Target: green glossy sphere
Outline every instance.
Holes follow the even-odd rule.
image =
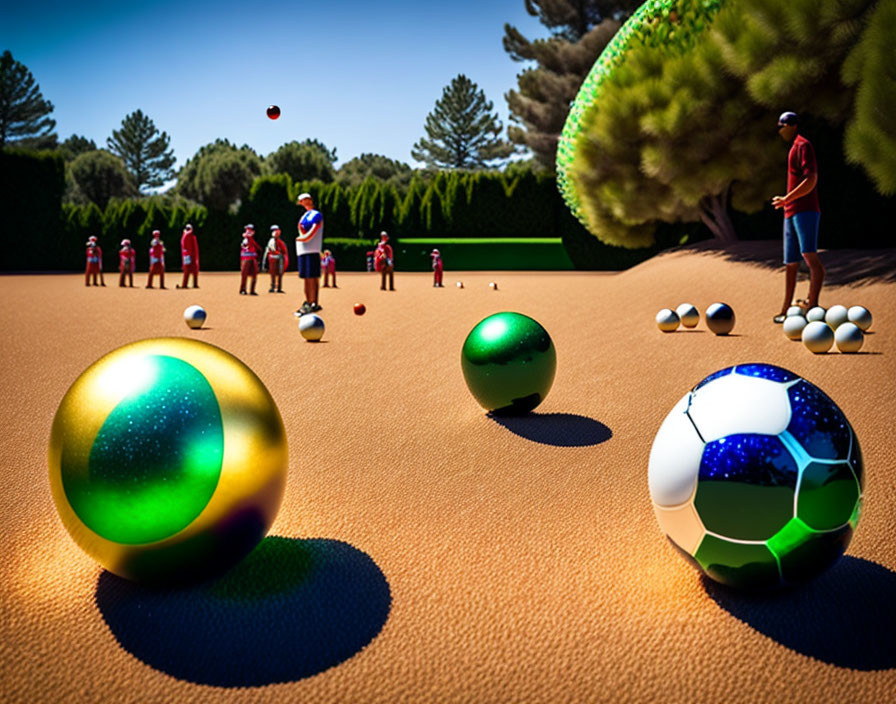
[[[532,410],[542,402],[551,388],[556,370],[556,352],[549,334],[538,322],[527,316],[512,312],[502,312],[487,317],[475,326],[464,342],[461,359],[463,373],[468,387],[480,405],[490,412],[509,415],[522,414]]]

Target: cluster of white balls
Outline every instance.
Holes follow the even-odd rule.
[[[817,354],[827,353],[835,343],[840,353],[854,353],[860,350],[864,342],[864,332],[868,330],[872,322],[871,312],[861,306],[853,306],[847,309],[844,305],[835,305],[826,310],[818,305],[804,313],[800,306],[792,306],[788,311],[782,327],[785,335],[791,340],[801,340],[810,351]]]
[[[693,329],[698,325],[700,318],[699,310],[692,303],[682,303],[674,309],[664,308],[657,313],[655,320],[658,328],[663,332],[672,332],[677,330],[680,325],[685,328]],[[726,335],[733,329],[735,321],[734,311],[726,303],[714,303],[706,309],[706,323],[708,328],[717,335]]]

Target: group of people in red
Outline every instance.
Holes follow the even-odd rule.
[[[268,270],[271,278],[269,293],[284,293],[282,286],[283,275],[289,264],[289,253],[278,225],[271,225],[271,236],[264,250],[255,239],[254,225],[247,223],[242,234],[240,249],[240,295],[256,295],[256,287],[259,270]],[[381,274],[381,289],[394,291],[394,256],[388,234],[384,231],[375,250],[368,252],[368,270],[372,269]],[[197,237],[190,223],[184,227],[181,239],[182,281],[176,288],[187,288],[191,275],[194,288],[198,288],[199,252]],[[165,289],[165,247],[159,230],[154,230],[150,244],[147,288],[152,289],[155,276],[159,277],[159,288]],[[96,236],[90,236],[87,243],[85,278],[85,285],[105,286],[102,267],[102,251]],[[136,268],[136,252],[130,239],[122,239],[119,251],[119,287],[134,287],[133,278]],[[322,286],[336,288],[336,262],[330,250],[324,250],[321,256],[321,271],[324,281]],[[443,265],[439,249],[433,249],[431,255],[435,287],[442,287]]]

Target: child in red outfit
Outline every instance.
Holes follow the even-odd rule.
[[[381,274],[381,290],[386,290],[386,282],[388,277],[390,291],[394,291],[394,268],[393,251],[391,247],[388,243],[389,237],[384,230],[381,234],[381,240],[378,244],[374,254],[374,262],[375,270]]]
[[[119,287],[124,287],[126,276],[129,280],[129,286],[134,288],[133,278],[133,274],[135,270],[135,262],[136,250],[131,246],[131,242],[128,238],[121,241],[121,248],[119,251],[119,269],[120,273],[119,282]]]
[[[86,244],[87,248],[86,253],[85,286],[91,286],[90,280],[92,276],[94,286],[100,285],[105,286],[104,282],[98,284],[98,277],[102,278],[102,271],[101,267],[102,257],[102,249],[97,245],[97,236],[90,236]]]
[[[432,260],[432,266],[434,273],[434,280],[433,287],[443,287],[443,265],[439,250],[437,249],[433,249],[431,254]]]
[[[147,288],[153,288],[153,278],[157,273],[160,278],[160,289],[165,289],[164,280],[165,265],[164,264],[164,255],[166,250],[160,236],[160,231],[156,230],[152,232],[152,238],[149,253],[149,272]]]
[[[337,289],[336,280],[336,264],[335,259],[332,255],[330,250],[324,250],[321,266],[323,274],[323,287],[329,287],[329,280],[332,275],[332,287]]]
[[[188,287],[189,274],[193,274],[193,288],[198,288],[199,255],[197,239],[191,224],[187,224],[184,229],[181,240],[181,246],[183,278],[181,285],[175,287],[184,289]]]
[[[281,232],[279,226],[271,225],[271,237],[268,242],[263,255],[263,268],[267,267],[270,273],[271,279],[271,284],[269,292],[285,293],[282,289],[282,280],[283,274],[289,264],[288,248],[281,238]]]
[[[260,247],[254,239],[254,226],[250,224],[245,226],[241,246],[240,258],[241,266],[241,274],[240,295],[247,295],[246,286],[247,279],[251,277],[251,289],[248,295],[257,295],[255,290],[257,281],[258,269],[258,264],[260,253]]]

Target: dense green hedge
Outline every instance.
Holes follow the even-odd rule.
[[[65,232],[62,227],[62,213],[61,202],[65,187],[65,169],[63,157],[54,151],[32,152],[4,148],[0,153],[0,175],[3,185],[0,189],[0,209],[2,213],[4,234],[16,238],[16,256],[11,256],[9,247],[5,248],[0,259],[0,269],[7,271],[24,270],[43,270],[72,267],[60,254],[65,244]]]

